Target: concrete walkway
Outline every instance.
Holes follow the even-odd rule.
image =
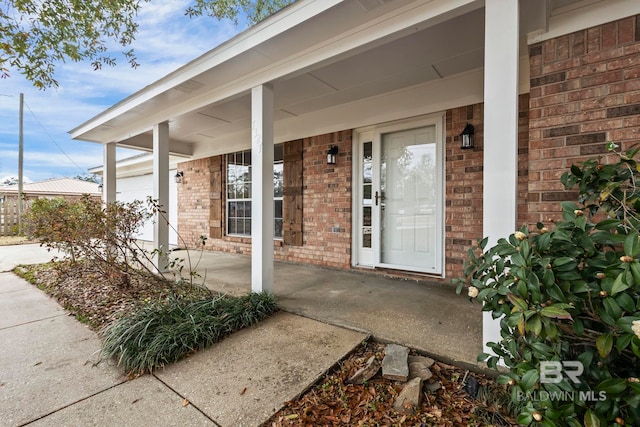
[[[55,251],[51,252],[42,247],[37,244],[23,244],[21,245],[0,246],[0,272],[7,272],[13,270],[18,264],[33,264],[44,263],[52,260],[54,257],[60,255]]]
[[[80,426],[91,425],[110,426],[171,425],[256,426],[265,421],[287,401],[293,399],[370,334],[377,338],[407,345],[450,362],[475,364],[475,355],[481,351],[481,317],[479,305],[457,295],[449,286],[386,278],[376,275],[276,263],[275,295],[284,310],[257,326],[236,333],[210,348],[156,373],[129,381],[114,367],[105,362],[97,364],[100,340],[93,332],[69,316],[57,304],[31,285],[7,271],[19,263],[45,262],[53,256],[36,245],[0,247],[0,330],[0,426]],[[245,256],[206,252],[198,267],[207,286],[234,294],[249,292],[250,287],[250,260]]]

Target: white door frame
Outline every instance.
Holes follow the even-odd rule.
[[[352,187],[352,266],[366,268],[387,268],[433,274],[439,277],[444,277],[444,204],[445,191],[444,184],[445,167],[444,156],[444,143],[445,139],[444,126],[444,113],[417,117],[355,129],[352,145],[353,154]],[[438,169],[436,186],[439,194],[437,198],[436,219],[437,226],[436,271],[418,269],[410,267],[380,264],[380,225],[379,210],[372,207],[372,244],[370,249],[362,248],[363,235],[362,230],[363,186],[362,143],[372,141],[373,157],[380,157],[381,135],[389,133],[419,128],[434,125],[436,129],[436,156]],[[372,189],[372,197],[380,180],[379,163],[375,163],[372,170],[374,185]]]

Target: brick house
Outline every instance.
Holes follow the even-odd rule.
[[[640,126],[640,3],[636,0],[553,0],[545,1],[473,0],[300,0],[71,131],[72,138],[102,143],[105,148],[105,198],[115,199],[115,144],[153,151],[155,196],[166,199],[168,153],[189,157],[177,166],[183,176],[178,188],[178,228],[183,238],[195,245],[200,234],[208,235],[207,249],[252,254],[252,290],[272,289],[273,258],[345,269],[366,269],[447,281],[460,276],[466,253],[476,239],[488,235],[492,243],[523,225],[552,221],[559,216],[559,201],[575,198],[563,190],[558,178],[572,163],[604,153],[605,141],[613,140],[625,147],[638,141]],[[484,342],[496,339],[497,327],[486,317]],[[463,148],[462,133],[473,128],[473,148]],[[158,223],[155,244],[162,244],[166,233]]]

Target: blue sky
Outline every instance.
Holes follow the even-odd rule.
[[[71,140],[67,132],[119,101],[232,37],[244,28],[211,17],[187,18],[183,13],[191,0],[154,0],[141,6],[138,22],[140,26],[136,40],[132,46],[136,52],[140,66],[133,70],[123,58],[119,58],[119,64],[115,67],[104,66],[102,70],[96,71],[87,63],[62,63],[57,65],[56,76],[60,87],[43,90],[36,89],[20,74],[12,70],[9,78],[0,80],[0,181],[7,176],[17,176],[18,165],[19,115],[19,93],[24,93],[24,176],[32,181],[68,176],[72,177],[86,172],[88,168],[99,166],[102,162],[102,145]],[[119,158],[135,154],[131,149],[118,152]]]

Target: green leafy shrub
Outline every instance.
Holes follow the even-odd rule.
[[[253,325],[274,313],[277,308],[274,296],[266,293],[253,293],[242,297],[234,297],[219,295],[215,297],[195,300],[170,298],[165,301],[149,304],[118,320],[103,330],[103,354],[107,357],[114,357],[125,372],[133,374],[142,374],[174,362],[188,354],[207,347],[235,331]]]
[[[465,270],[466,279],[458,287],[458,293],[467,285],[469,297],[475,297],[484,304],[482,309],[500,321],[501,341],[486,344],[495,354],[482,354],[478,357],[493,368],[501,361],[510,371],[497,379],[510,390],[512,402],[521,406],[518,422],[525,425],[560,426],[640,425],[640,189],[637,184],[640,177],[640,165],[637,161],[638,149],[616,153],[617,146],[609,143],[608,165],[601,159],[592,159],[575,166],[561,178],[567,188],[578,188],[579,204],[562,202],[563,219],[550,228],[540,223],[533,232],[524,227],[485,252],[487,239],[480,241],[477,248],[470,250]]]

